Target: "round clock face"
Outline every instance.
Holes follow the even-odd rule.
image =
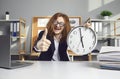
[[[69,50],[71,50],[78,55],[84,55],[90,53],[95,47],[97,43],[97,39],[96,34],[92,29],[84,26],[79,26],[74,28],[73,28],[68,35],[67,40],[68,47],[71,49]]]

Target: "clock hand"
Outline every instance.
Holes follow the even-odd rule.
[[[83,36],[81,37],[82,47],[84,48],[83,40]]]
[[[84,48],[83,39],[83,37],[81,33],[81,28],[79,28],[80,36],[81,39],[80,40],[82,44],[83,49]]]

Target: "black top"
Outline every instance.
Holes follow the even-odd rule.
[[[38,59],[40,60],[47,61],[51,61],[54,53],[55,49],[54,39],[49,36],[48,34],[46,38],[51,41],[51,44],[48,50],[49,51],[44,52],[41,52],[41,53]],[[60,59],[60,61],[69,61],[69,59],[67,53],[67,46],[68,48],[67,44],[66,39],[65,41],[59,42],[59,47],[58,45],[59,49],[58,47],[58,52]],[[36,41],[34,46],[36,46],[37,42],[41,39],[44,32],[45,31],[41,31],[39,34],[39,36]],[[34,48],[32,49],[37,52]]]

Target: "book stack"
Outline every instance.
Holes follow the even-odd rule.
[[[120,47],[108,46],[103,46],[100,51],[100,52],[97,56],[97,60],[99,61],[100,67],[100,68],[107,69],[120,70]]]

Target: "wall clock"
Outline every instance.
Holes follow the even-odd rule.
[[[70,49],[71,50],[78,55],[84,55],[90,53],[91,53],[92,50],[96,47],[97,41],[97,37],[95,32],[89,27],[82,26],[78,26],[74,28],[69,32],[69,33],[67,37],[67,42],[68,46]]]

